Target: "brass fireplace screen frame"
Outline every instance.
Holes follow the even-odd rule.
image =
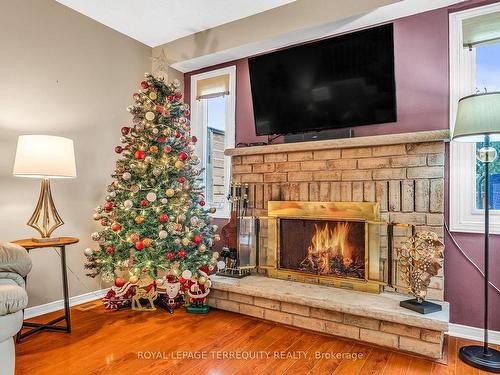
[[[316,283],[366,292],[379,293],[384,285],[388,285],[388,281],[392,272],[391,252],[390,247],[392,240],[387,231],[383,232],[382,227],[387,228],[387,221],[380,221],[380,204],[367,202],[318,202],[296,201],[268,201],[267,247],[266,258],[264,262],[260,262],[259,269],[265,269],[269,277],[312,283]],[[360,278],[312,274],[295,270],[280,268],[280,219],[346,221],[363,222],[365,226],[365,264],[364,279]],[[388,260],[384,263],[381,255],[385,248]]]

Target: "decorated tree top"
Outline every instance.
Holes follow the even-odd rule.
[[[150,74],[146,74],[137,93],[133,93],[134,105],[127,107],[132,116],[133,125],[121,128],[121,145],[115,147],[115,152],[121,156],[117,161],[112,183],[107,188],[107,194],[104,204],[95,208],[94,219],[100,222],[102,229],[92,234],[92,239],[99,243],[99,250],[86,249],[88,275],[93,277],[100,273],[104,280],[113,280],[117,271],[129,270],[131,283],[148,274],[154,279],[161,270],[173,276],[196,277],[200,268],[212,268],[219,254],[211,252],[212,245],[218,238],[216,225],[212,225],[209,214],[216,211],[212,208],[206,210],[203,189],[199,182],[199,160],[194,151],[195,137],[191,135],[189,121],[189,106],[183,103],[178,81],[168,84]]]

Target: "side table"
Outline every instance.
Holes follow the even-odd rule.
[[[19,332],[16,337],[16,341],[19,342],[24,338],[42,330],[63,331],[70,333],[71,331],[71,325],[69,299],[66,260],[66,255],[65,246],[78,243],[80,239],[73,237],[60,237],[53,240],[42,242],[36,242],[31,239],[25,239],[13,241],[12,242],[24,247],[28,252],[34,249],[51,247],[60,249],[61,263],[61,269],[63,285],[64,305],[64,315],[52,320],[47,323],[43,323],[23,322],[23,327],[34,327],[28,331],[23,333]],[[59,326],[55,324],[65,319],[66,325],[64,326]]]

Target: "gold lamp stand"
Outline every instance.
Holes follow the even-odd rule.
[[[37,204],[33,213],[27,224],[31,227],[37,230],[40,234],[42,238],[33,238],[33,242],[46,242],[59,239],[50,237],[53,231],[64,224],[56,209],[52,197],[49,178],[43,178],[41,181],[40,195]]]

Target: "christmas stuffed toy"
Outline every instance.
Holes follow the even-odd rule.
[[[106,296],[102,298],[103,303],[106,309],[118,310],[124,308],[130,307],[131,303],[131,299],[133,295],[133,284],[129,282],[123,283],[121,282],[120,278],[117,278],[113,287],[107,292]]]
[[[197,271],[201,276],[198,278],[192,278],[186,281],[185,286],[189,304],[187,311],[191,313],[208,313],[209,309],[207,303],[207,299],[209,292],[210,294],[211,281],[208,275],[208,267],[202,267]]]
[[[160,279],[156,281],[157,285],[157,290],[160,295],[159,302],[160,306],[166,309],[170,313],[172,314],[174,309],[176,309],[182,306],[184,302],[184,294],[181,288],[181,284],[179,280],[173,275],[169,275],[164,279]]]

